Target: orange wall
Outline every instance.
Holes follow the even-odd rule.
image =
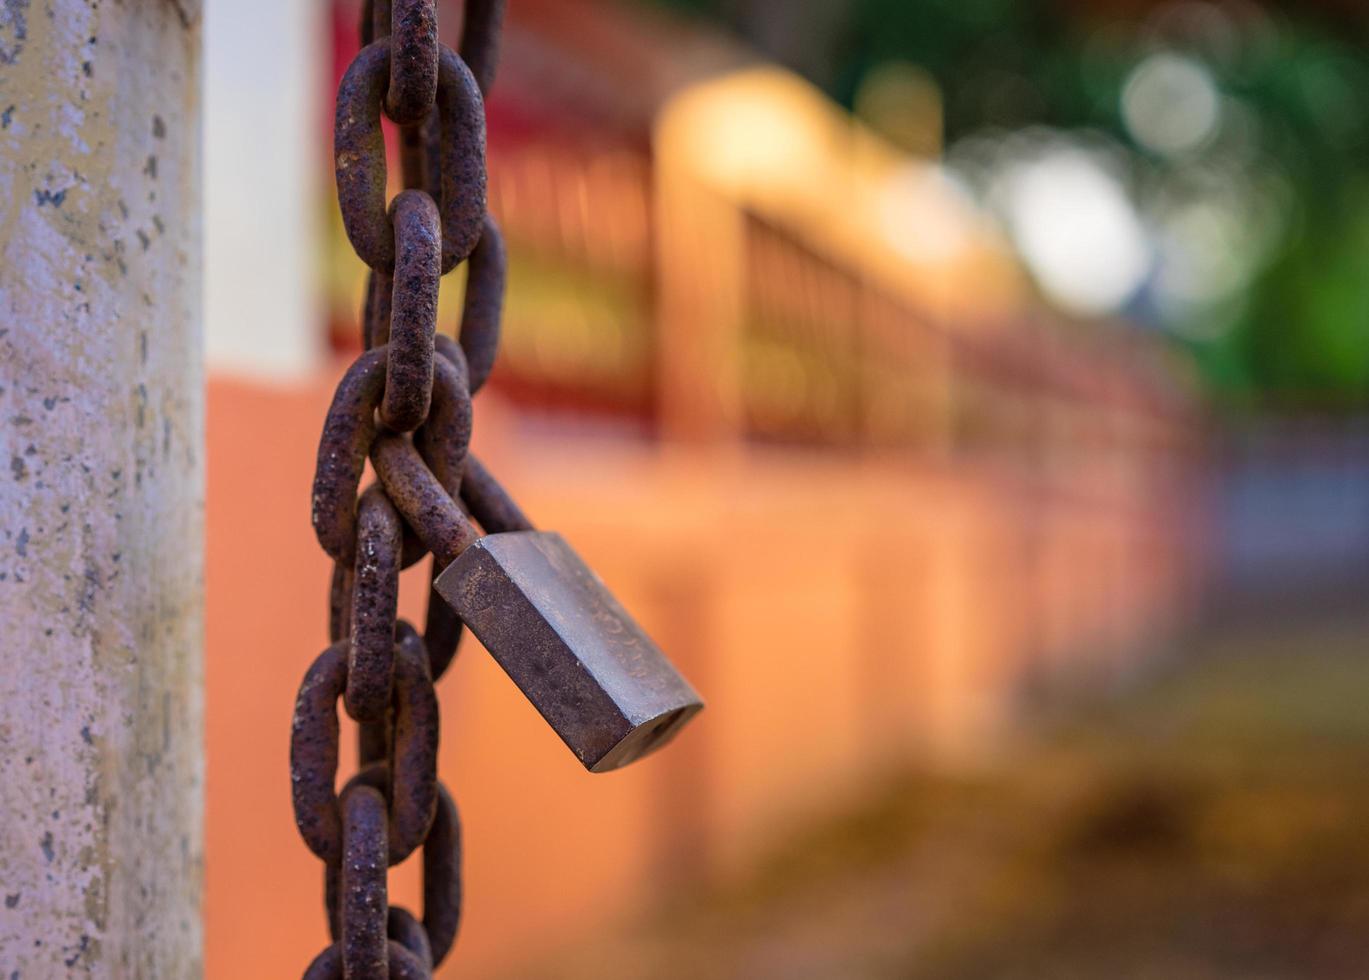
[[[621,772],[586,775],[503,674],[469,637],[439,690],[444,715],[440,770],[462,810],[466,837],[466,914],[448,975],[491,976],[497,963],[538,956],[639,906],[683,875],[726,871],[808,814],[833,806],[893,764],[955,761],[983,747],[1016,711],[1024,685],[1068,686],[1119,676],[1182,624],[1194,592],[1175,503],[1185,486],[1157,467],[1132,474],[1103,453],[1070,462],[1067,487],[1034,482],[988,466],[939,465],[811,452],[672,450],[638,444],[521,434],[518,417],[486,395],[477,407],[477,449],[539,524],[564,532],[704,694],[709,709],[669,749]],[[287,762],[290,711],[299,679],[325,643],[328,565],[309,527],[309,488],[318,431],[338,368],[314,384],[285,390],[215,378],[209,396],[207,963],[209,978],[294,975],[325,944],[320,868],[293,831]],[[391,879],[396,900],[414,905],[415,861]],[[417,619],[423,583],[408,573],[400,607]]]

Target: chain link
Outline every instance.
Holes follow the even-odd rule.
[[[427,978],[451,951],[461,917],[461,831],[456,805],[437,777],[438,707],[434,686],[455,656],[463,628],[458,616],[431,590],[423,635],[397,616],[400,571],[432,553],[432,578],[479,536],[471,517],[487,532],[532,528],[531,524],[484,467],[470,455],[471,397],[487,381],[497,353],[506,270],[502,236],[486,209],[484,98],[496,65],[503,0],[467,0],[459,55],[439,42],[436,0],[367,0],[361,15],[362,48],[344,74],[337,94],[334,145],[338,200],[348,238],[369,270],[361,327],[363,352],[344,373],[324,421],[313,486],[311,519],[320,545],[334,562],[329,598],[329,645],[308,669],[297,696],[290,737],[292,800],[299,834],[324,864],[325,906],[331,943],[305,970],[305,980]],[[385,870],[421,848],[423,868],[423,918],[389,905]],[[440,276],[470,260],[458,342],[436,332]],[[340,728],[338,701],[358,727],[360,771],[336,792]],[[386,206],[387,168],[382,114],[398,125],[404,189]],[[378,482],[360,487],[368,459]]]

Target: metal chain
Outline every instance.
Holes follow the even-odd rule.
[[[361,326],[364,350],[340,381],[325,420],[313,486],[312,521],[320,544],[334,562],[329,601],[330,644],[309,668],[297,695],[291,738],[292,797],[298,830],[325,867],[325,906],[332,943],[306,968],[305,980],[428,978],[452,949],[461,913],[461,837],[457,807],[437,777],[438,707],[433,685],[453,660],[462,631],[461,621],[431,589],[423,634],[397,617],[399,572],[431,553],[433,578],[478,536],[471,518],[487,533],[531,529],[531,523],[470,452],[471,398],[490,375],[498,344],[506,265],[501,236],[486,208],[484,99],[495,71],[504,0],[466,0],[459,55],[438,41],[436,0],[366,0],[362,14],[362,48],[345,73],[337,94],[334,147],[339,204],[349,241],[370,269]],[[423,918],[387,902],[386,870],[421,848],[423,864]],[[457,342],[436,333],[438,280],[463,260],[469,272]],[[339,701],[358,726],[360,769],[338,793]],[[404,190],[387,204],[383,114],[399,126]],[[379,482],[360,487],[368,458]]]

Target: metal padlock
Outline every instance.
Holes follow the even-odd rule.
[[[602,772],[621,767],[665,745],[703,707],[700,697],[559,534],[540,530],[488,534],[471,544],[436,578],[436,588],[589,771]]]

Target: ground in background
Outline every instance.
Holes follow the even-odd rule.
[[[692,892],[615,937],[594,940],[524,976],[568,978],[905,978],[912,980],[1141,978],[1159,980],[1351,978],[1369,973],[1369,618],[1342,616],[1313,623],[1295,618],[1213,630],[1168,674],[1122,700],[1065,721],[1043,723],[993,769],[962,780],[907,774],[874,793],[868,804],[788,842],[740,880]]]

